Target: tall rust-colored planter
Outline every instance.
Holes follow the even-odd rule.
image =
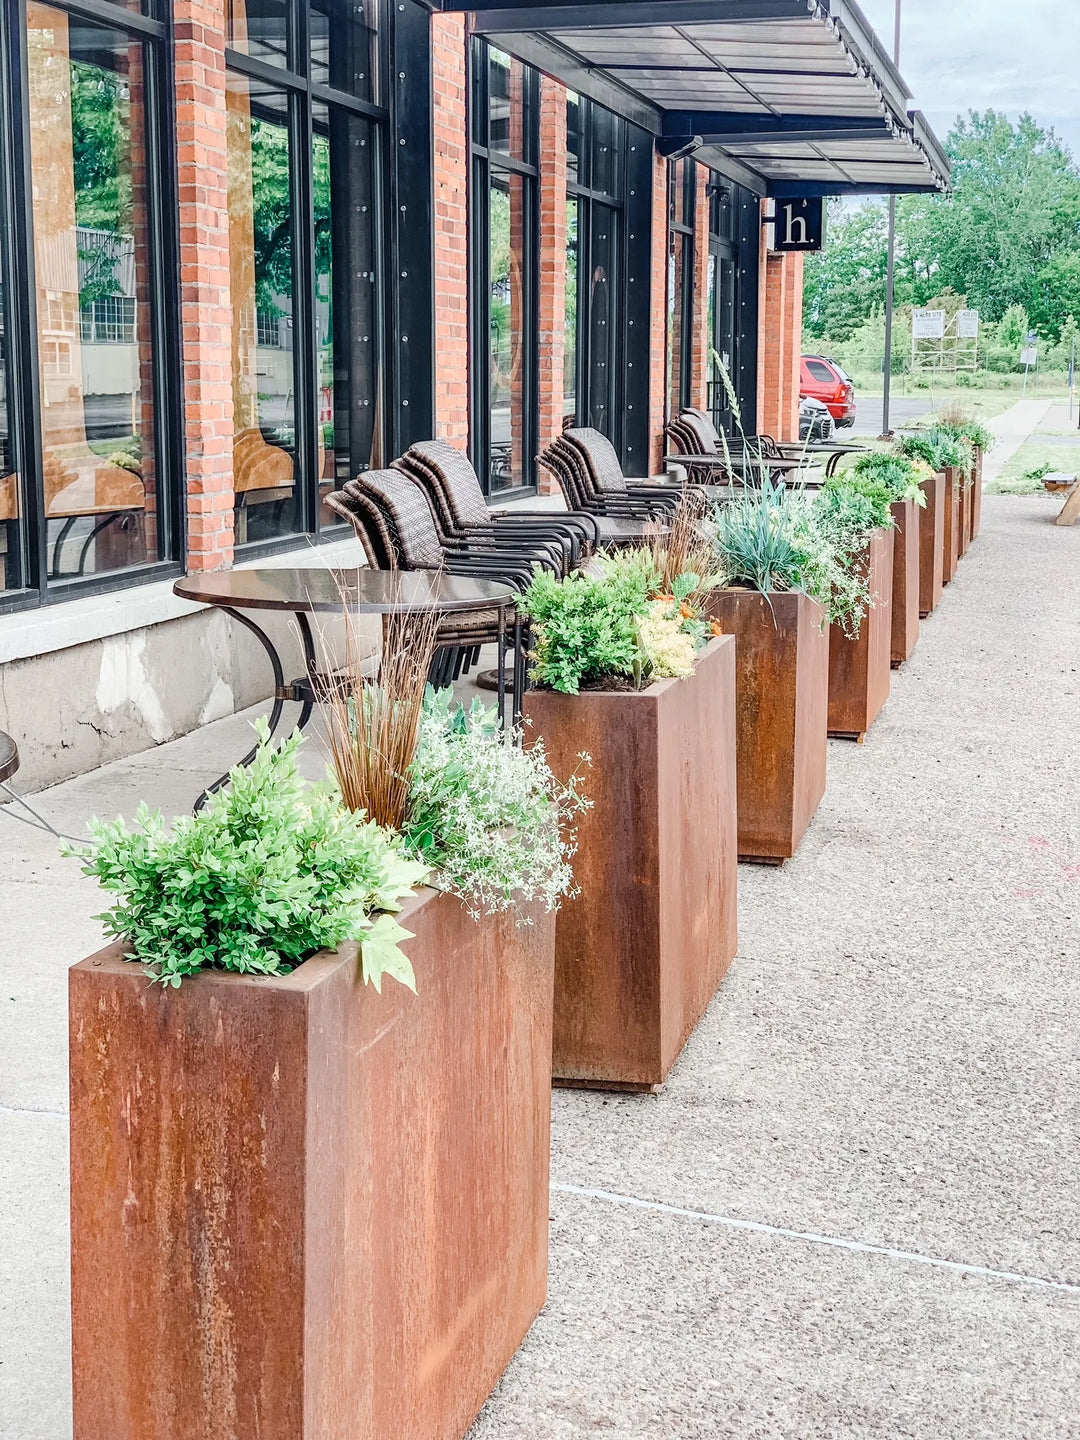
[[[960,520],[959,527],[959,553],[961,558],[966,554],[971,542],[972,507],[973,503],[973,484],[969,482],[966,473],[963,469],[957,469],[957,482],[959,497]]]
[[[587,692],[574,696],[540,690],[526,693],[527,736],[542,737],[552,769],[563,781],[577,768],[582,750],[592,755],[586,787],[593,806],[579,819],[575,874],[581,893],[563,904],[556,925],[555,1007],[552,1072],[557,1080],[604,1088],[648,1090],[661,1085],[725,975],[737,948],[737,852],[734,639],[724,637],[709,642],[691,678],[660,681],[638,693]]]
[[[511,914],[472,922],[458,899],[426,889],[403,911],[419,994],[386,980],[381,996],[359,979],[355,946],[313,957],[289,976],[262,978],[208,972],[167,991],[113,947],[78,965],[70,973],[72,1292],[75,1440],[384,1440],[391,1436],[461,1440],[544,1302],[547,1270],[551,1022],[555,919],[538,909],[532,927],[518,928]]]
[[[891,662],[894,667],[901,666],[910,656],[919,638],[920,598],[920,508],[914,499],[892,503],[891,510],[894,523],[893,537],[894,545],[893,562]]]
[[[736,720],[738,831],[739,858],[774,864],[794,856],[826,789],[829,655],[829,629],[823,607],[802,593],[762,593],[743,589],[723,589],[709,595],[708,613],[736,643]]]
[[[981,448],[973,447],[975,479],[972,492],[971,535],[972,540],[978,537],[981,529],[981,520],[983,489],[983,452]]]
[[[927,505],[918,512],[920,563],[919,602],[920,618],[926,618],[937,608],[943,593],[944,536],[945,516],[945,474],[940,471],[920,484]]]
[[[872,532],[867,542],[866,561],[873,604],[864,617],[857,638],[848,637],[837,623],[830,626],[830,660],[828,726],[830,735],[862,741],[888,697],[891,683],[893,530],[881,528]]]
[[[943,583],[947,585],[955,578],[960,554],[960,524],[961,520],[960,493],[962,482],[962,473],[957,467],[945,467]]]

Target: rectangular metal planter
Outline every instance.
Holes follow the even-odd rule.
[[[551,1029],[555,918],[537,909],[532,926],[517,927],[512,914],[472,921],[457,898],[425,889],[402,913],[419,991],[415,996],[388,978],[380,995],[360,981],[355,945],[314,957],[288,976],[261,978],[208,972],[166,991],[112,946],[70,971],[72,1295],[75,1440],[385,1440],[391,1436],[461,1440],[545,1301],[547,1271]]]
[[[710,594],[707,611],[736,642],[736,706],[738,845],[740,859],[776,864],[794,855],[826,789],[829,658],[829,628],[823,607],[802,593],[762,593],[743,589],[723,589]]]
[[[943,593],[944,532],[945,524],[945,472],[939,472],[922,482],[921,486],[927,503],[919,512],[919,539],[920,561],[919,602],[920,618],[925,618],[937,608]]]
[[[955,578],[960,554],[960,523],[961,519],[960,494],[962,483],[962,472],[953,466],[945,468],[943,584],[948,585]]]
[[[969,483],[965,470],[957,470],[957,480],[960,516],[959,527],[959,553],[961,558],[966,554],[971,542],[971,533],[973,498],[973,481]]]
[[[914,499],[893,503],[891,510],[895,528],[893,532],[892,641],[891,662],[895,668],[907,661],[914,649],[919,637],[920,597],[920,508]]]
[[[835,623],[830,628],[830,656],[828,729],[830,735],[862,741],[888,697],[891,683],[893,530],[881,528],[872,532],[867,543],[865,563],[868,569],[871,596],[874,602],[864,617],[857,637],[851,638]]]
[[[983,451],[977,446],[974,450],[975,480],[972,495],[971,540],[976,539],[980,533],[983,492]]]
[[[576,696],[532,690],[525,697],[527,741],[542,736],[554,774],[565,780],[575,769],[584,750],[593,758],[585,783],[592,806],[579,820],[575,874],[581,893],[565,903],[557,918],[552,1074],[557,1080],[601,1088],[649,1090],[661,1085],[723,979],[737,948],[737,838],[735,716],[735,640],[725,636],[708,643],[691,678],[661,681],[638,693],[586,692]]]

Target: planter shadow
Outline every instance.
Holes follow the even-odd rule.
[[[693,677],[661,681],[638,693],[586,692],[576,696],[537,690],[525,694],[526,738],[542,737],[553,772],[566,781],[586,750],[593,759],[584,785],[593,805],[579,820],[575,874],[582,893],[564,903],[556,923],[555,1008],[552,1071],[555,1081],[599,1088],[649,1090],[661,1085],[717,989],[737,949],[737,851],[734,639],[713,639],[701,653]]]
[[[747,589],[715,590],[708,599],[707,611],[736,642],[736,732],[738,779],[738,848],[741,861],[777,864],[794,855],[826,789],[829,662],[829,629],[823,607],[802,593],[773,593],[768,596]]]
[[[891,683],[893,531],[882,528],[872,532],[868,540],[865,559],[873,603],[864,617],[857,637],[849,637],[837,623],[830,626],[830,655],[828,729],[830,735],[862,742],[888,697]]]
[[[944,548],[945,538],[945,473],[939,472],[922,482],[921,487],[927,503],[918,514],[920,559],[919,604],[920,618],[925,618],[935,611],[943,594]]]
[[[891,664],[897,668],[908,660],[918,642],[920,613],[920,509],[913,498],[892,504],[894,554],[893,559]]]
[[[551,1019],[555,918],[537,909],[532,926],[517,928],[511,914],[471,921],[457,898],[426,889],[401,912],[420,993],[385,980],[382,996],[360,981],[355,945],[315,956],[288,976],[259,978],[209,971],[167,991],[113,946],[70,971],[70,1023],[74,1434],[87,1440],[318,1440],[328,1436],[461,1440],[545,1301],[547,1269]]]

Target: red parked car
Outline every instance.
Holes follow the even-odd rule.
[[[849,376],[833,361],[820,357],[803,355],[801,359],[800,397],[811,397],[821,401],[827,406],[837,428],[846,428],[853,425],[856,417],[855,387]]]

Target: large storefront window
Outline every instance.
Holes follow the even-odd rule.
[[[385,419],[378,383],[382,316],[378,220],[385,116],[371,101],[381,91],[376,62],[374,6],[323,0],[294,14],[283,4],[231,2],[227,106],[233,355],[235,535],[237,545],[272,543],[328,527],[335,519],[322,503],[326,494],[360,471],[382,462]],[[264,68],[269,63],[287,72],[280,84]]]
[[[29,122],[15,147],[17,176],[25,159],[30,193],[13,195],[14,214],[4,226],[0,400],[0,600],[24,602],[121,579],[173,554],[174,498],[168,461],[160,443],[166,394],[162,290],[165,256],[158,106],[163,27],[106,4],[94,20],[56,6],[30,2],[26,10],[25,112]],[[11,274],[26,273],[31,283],[12,286]]]
[[[669,247],[667,287],[667,393],[669,414],[676,415],[692,400],[692,370],[695,287],[694,260],[694,240],[696,181],[696,165],[691,159],[685,158],[669,163]]]
[[[739,198],[732,183],[713,173],[707,191],[709,207],[708,332],[708,407],[716,427],[732,433],[738,427],[732,401],[734,387],[739,383],[736,302],[738,266],[735,219]]]
[[[564,406],[568,419],[597,428],[619,445],[622,312],[620,301],[624,180],[625,124],[619,117],[570,91],[567,98],[568,197],[567,205],[566,374],[564,384]]]
[[[536,302],[537,72],[477,40],[472,55],[473,273],[473,309],[472,456],[490,494],[533,487],[537,429]]]

